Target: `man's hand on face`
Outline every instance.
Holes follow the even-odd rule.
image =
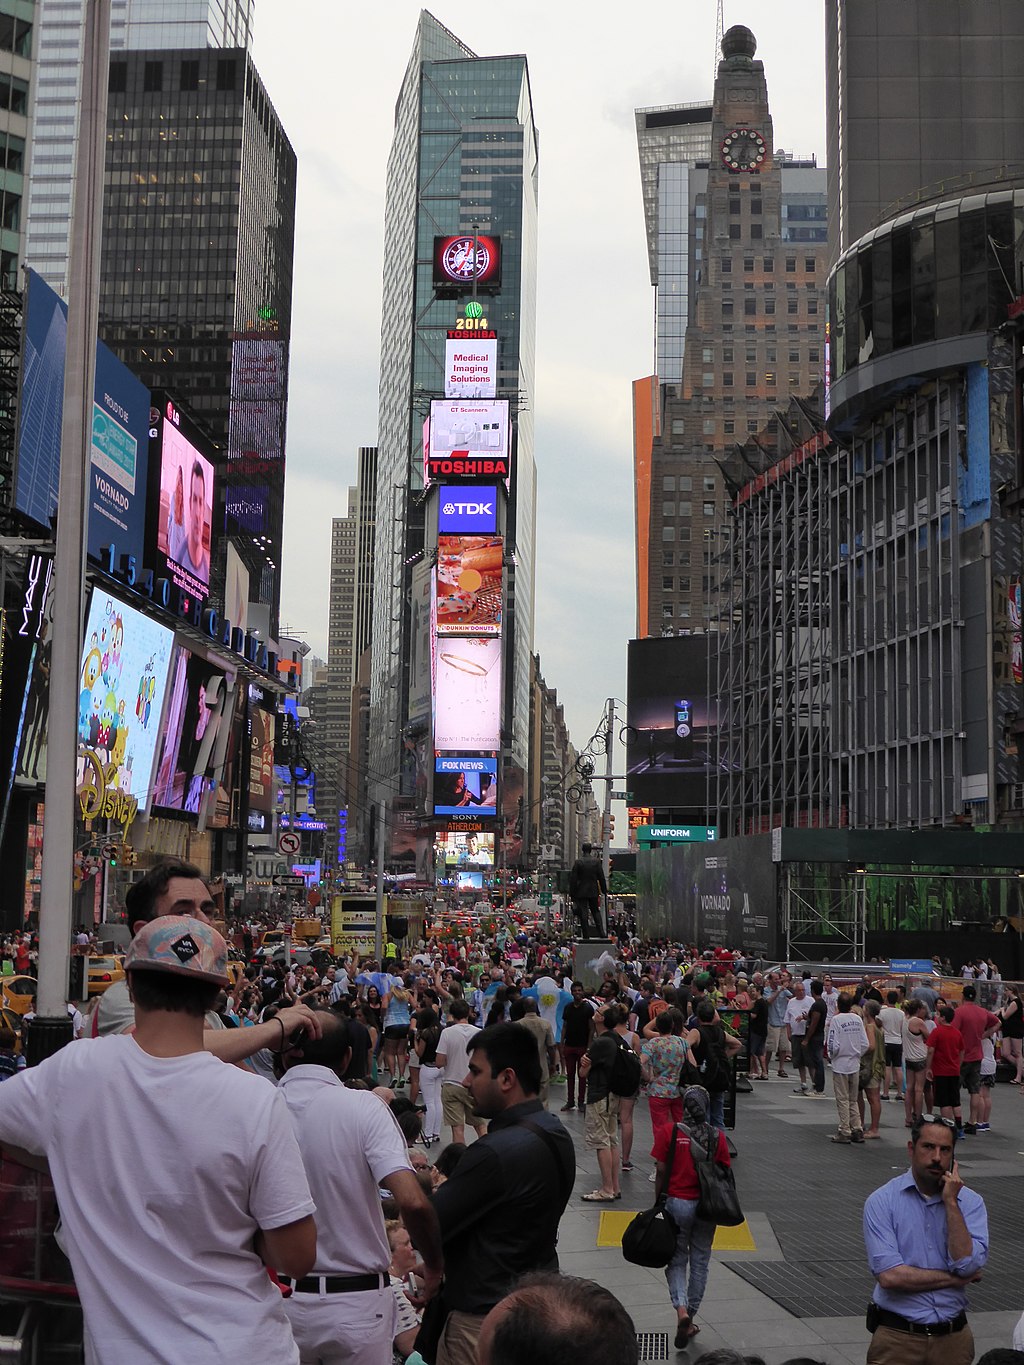
[[[954,1160],[950,1171],[945,1173],[942,1178],[942,1198],[948,1204],[956,1204],[960,1192],[964,1186],[959,1174],[958,1163]]]

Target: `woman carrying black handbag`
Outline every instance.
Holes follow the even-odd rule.
[[[666,1182],[666,1165],[672,1139],[672,1130],[661,1130],[656,1137],[652,1153],[656,1161],[656,1198],[666,1195],[666,1209],[677,1226],[676,1251],[665,1272],[671,1300],[677,1312],[678,1324],[674,1343],[677,1350],[685,1348],[699,1330],[693,1320],[702,1300],[706,1286],[716,1225],[696,1216],[702,1188],[691,1150],[691,1142],[698,1143],[704,1152],[713,1152],[715,1161],[727,1166],[730,1162],[728,1145],[723,1132],[709,1122],[710,1098],[706,1089],[693,1085],[683,1095],[683,1124],[676,1126],[677,1143],[670,1173]]]

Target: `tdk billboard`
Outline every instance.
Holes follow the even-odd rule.
[[[459,484],[454,486],[446,485],[439,488],[438,530],[440,534],[453,533],[494,533],[497,528],[497,487],[492,485]]]

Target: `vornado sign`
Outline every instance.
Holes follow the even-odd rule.
[[[438,530],[440,534],[453,533],[494,533],[497,528],[497,488],[493,485],[462,484],[451,486],[441,486],[438,490]]]

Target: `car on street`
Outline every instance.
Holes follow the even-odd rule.
[[[90,955],[86,960],[86,997],[92,997],[102,994],[114,983],[124,980],[123,956],[110,954],[112,955]]]
[[[34,1009],[37,987],[37,979],[28,975],[15,975],[0,978],[0,1005],[21,1017]]]

